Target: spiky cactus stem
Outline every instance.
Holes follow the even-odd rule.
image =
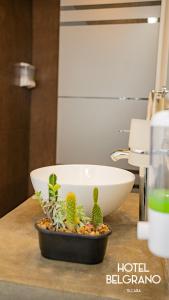
[[[97,227],[102,224],[103,224],[103,216],[100,206],[98,204],[98,189],[96,186],[93,191],[93,199],[94,203],[92,211],[92,224],[96,227]]]
[[[68,228],[72,231],[76,231],[76,227],[79,222],[77,215],[77,214],[76,197],[74,193],[68,193],[68,194],[66,198],[66,223]]]

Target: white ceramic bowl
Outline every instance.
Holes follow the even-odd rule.
[[[68,192],[74,192],[77,197],[78,203],[83,205],[87,214],[90,215],[93,204],[92,196],[94,187],[98,187],[99,191],[99,203],[103,211],[103,216],[110,214],[114,210],[120,206],[130,192],[132,188],[134,183],[135,177],[131,172],[121,169],[112,167],[95,165],[56,165],[54,166],[50,166],[37,169],[31,172],[30,176],[35,191],[41,191],[44,199],[47,199],[48,195],[48,178],[51,173],[55,173],[58,179],[57,181],[61,186],[59,194],[61,197],[65,197]]]

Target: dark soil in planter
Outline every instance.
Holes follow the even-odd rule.
[[[102,262],[105,254],[107,245],[108,237],[112,232],[110,228],[108,232],[102,234],[96,235],[85,235],[77,233],[62,232],[54,231],[42,228],[36,222],[35,226],[38,231],[39,239],[39,244],[42,256],[51,259],[66,261],[87,264],[96,264]]]

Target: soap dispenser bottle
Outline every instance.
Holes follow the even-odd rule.
[[[138,222],[137,233],[138,239],[147,239],[149,248],[152,253],[160,257],[169,258],[169,111],[162,111],[157,113],[152,117],[150,135],[151,135],[150,148],[150,158],[148,174],[147,201],[148,199],[148,222]]]

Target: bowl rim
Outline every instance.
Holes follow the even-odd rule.
[[[90,183],[85,183],[81,184],[77,183],[64,183],[60,182],[61,185],[64,186],[69,186],[76,187],[74,186],[83,187],[90,187],[99,186],[97,187],[112,186],[121,185],[129,183],[134,183],[135,179],[135,175],[131,172],[127,170],[124,169],[111,166],[100,165],[94,164],[58,164],[54,165],[51,165],[35,169],[30,172],[31,181],[33,178],[38,179],[38,181],[46,183],[47,182],[46,179],[40,178],[40,179],[34,174],[38,171],[40,171],[40,170],[59,166],[60,167],[64,166],[67,167],[75,166],[94,167],[101,167],[118,170],[119,171],[121,171],[130,175],[130,179],[127,180],[122,182],[110,183],[100,184],[102,183],[94,183],[96,184]]]

